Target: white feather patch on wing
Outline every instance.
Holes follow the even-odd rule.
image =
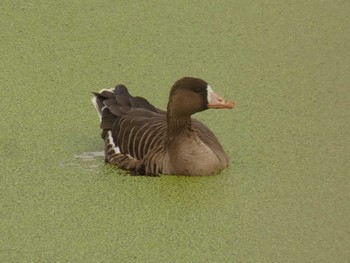
[[[118,146],[113,148],[115,149],[115,150],[117,154],[118,154],[122,153],[120,152],[120,148]]]
[[[120,153],[120,149],[119,147],[115,145],[112,135],[112,133],[113,132],[109,131],[107,133],[108,138],[107,136],[108,144],[112,145],[112,147],[116,154],[120,154],[121,152]]]

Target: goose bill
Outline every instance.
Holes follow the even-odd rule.
[[[208,108],[221,109],[227,108],[228,109],[232,109],[234,106],[234,102],[226,101],[221,97],[216,94],[216,93],[211,90],[208,90]]]

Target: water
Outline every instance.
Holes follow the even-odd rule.
[[[220,4],[182,1],[154,4],[126,1],[110,2],[84,1],[48,3],[2,1],[0,94],[2,117],[0,121],[1,170],[0,257],[1,262],[245,262],[274,262],[347,261],[350,256],[347,247],[350,242],[348,233],[349,211],[349,94],[348,3],[329,1],[321,4],[317,1],[268,3],[240,1],[227,1]],[[230,157],[230,167],[217,176],[195,178],[176,176],[145,177],[134,176],[104,163],[98,118],[90,102],[91,92],[122,83],[127,85],[131,93],[146,97],[158,107],[165,108],[170,87],[175,80],[186,75],[204,78],[222,96],[237,103],[237,107],[231,111],[208,111],[195,115],[214,131]]]
[[[104,151],[96,151],[94,152],[85,152],[78,154],[74,155],[74,157],[85,161],[92,161],[96,160],[97,157],[104,157]]]

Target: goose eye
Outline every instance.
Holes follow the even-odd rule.
[[[196,93],[200,93],[202,90],[202,88],[200,87],[195,87],[194,90]]]

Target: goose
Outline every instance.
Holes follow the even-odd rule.
[[[130,95],[126,86],[119,84],[113,89],[104,89],[99,92],[93,92],[92,102],[96,109],[100,120],[101,136],[104,141],[105,153],[105,162],[115,165],[121,169],[128,171],[133,175],[141,175],[156,176],[160,174],[198,176],[213,175],[218,173],[229,165],[228,157],[213,132],[198,120],[191,118],[192,115],[210,108],[217,109],[230,109],[234,108],[234,103],[226,101],[215,93],[209,84],[202,79],[190,77],[185,77],[176,81],[171,89],[166,111],[157,108],[144,98]]]

